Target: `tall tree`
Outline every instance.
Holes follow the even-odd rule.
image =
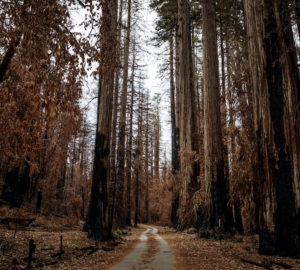
[[[88,237],[98,240],[107,240],[112,238],[111,226],[109,217],[108,200],[108,185],[110,177],[110,165],[109,160],[111,136],[109,127],[111,126],[112,116],[112,109],[114,82],[114,78],[116,66],[117,23],[117,16],[118,4],[117,0],[103,0],[101,3],[102,14],[100,31],[101,35],[100,75],[98,99],[97,126],[94,159],[92,186],[90,202],[84,230],[88,232]]]
[[[180,212],[179,221],[181,227],[184,226],[183,222],[185,213],[187,209],[187,203],[191,196],[190,191],[195,191],[195,186],[197,190],[198,174],[197,165],[195,161],[195,155],[198,151],[198,146],[196,142],[197,138],[196,133],[197,128],[195,96],[194,77],[192,56],[191,35],[190,12],[190,0],[178,0],[178,23],[179,25],[178,32],[178,87],[177,102],[179,118],[180,142],[180,173],[181,181],[180,185],[179,204]]]
[[[136,66],[135,38],[133,41],[133,47],[132,51],[133,55],[131,71],[131,76],[130,80],[131,88],[130,111],[129,116],[129,131],[128,140],[126,160],[126,171],[127,185],[126,196],[127,194],[126,203],[126,224],[127,226],[131,226],[131,208],[132,210],[131,203],[131,198],[132,190],[131,192],[132,180],[132,170],[133,142],[133,122],[134,106],[135,84],[134,86],[135,80],[135,64]]]
[[[205,183],[205,207],[206,213],[205,222],[208,227],[220,226],[224,228],[229,225],[229,220],[227,206],[227,195],[228,193],[227,180],[224,174],[223,146],[221,124],[220,101],[218,62],[217,43],[215,1],[213,0],[203,0],[203,64],[204,86],[204,127]]]
[[[124,171],[125,165],[125,138],[126,116],[127,97],[128,81],[129,57],[130,42],[131,26],[131,0],[128,0],[128,5],[126,35],[124,46],[124,54],[123,73],[123,77],[121,99],[121,109],[119,123],[118,149],[117,156],[117,163],[116,182],[117,180],[116,189],[116,199],[114,212],[115,214],[115,218],[114,222],[117,227],[124,226],[126,217],[124,215],[123,204],[124,194],[124,183],[125,175]]]
[[[283,82],[283,66],[281,62],[281,39],[278,31],[280,29],[276,20],[276,5],[281,1],[252,1],[246,0],[244,3],[246,15],[247,30],[249,38],[249,60],[252,79],[254,117],[255,129],[259,146],[257,155],[263,166],[260,179],[262,192],[261,203],[260,248],[260,252],[270,254],[276,253],[285,254],[294,254],[295,250],[295,221],[294,217],[295,205],[291,163],[291,159],[286,146],[286,139],[284,131],[284,109],[286,105],[284,99],[285,90]]]

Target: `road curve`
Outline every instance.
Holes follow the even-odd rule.
[[[173,254],[169,246],[165,240],[160,237],[157,233],[158,229],[148,226],[142,226],[147,230],[142,233],[140,237],[140,242],[135,248],[128,256],[124,258],[122,262],[117,265],[113,266],[110,270],[175,270],[174,263],[175,265],[175,259]]]

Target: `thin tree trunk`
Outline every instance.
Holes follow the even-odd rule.
[[[121,108],[119,124],[118,149],[117,156],[116,191],[116,199],[114,213],[115,218],[114,223],[116,227],[121,227],[125,225],[126,216],[124,214],[124,209],[123,205],[124,199],[124,190],[125,170],[124,172],[125,164],[125,140],[126,118],[127,95],[128,83],[128,78],[129,56],[130,39],[131,29],[131,0],[128,0],[127,28],[126,32],[126,36],[124,44],[124,51],[123,78],[121,100]]]
[[[135,154],[135,210],[134,225],[136,228],[139,221],[139,182],[140,182],[139,178],[141,167],[141,146],[142,148],[141,141],[141,137],[142,121],[142,117],[141,98],[141,89],[139,89],[139,99],[138,118],[138,130]]]
[[[127,168],[127,176],[126,174],[127,180],[127,207],[126,224],[127,226],[131,226],[131,195],[132,175],[132,153],[133,149],[132,145],[133,137],[133,111],[134,101],[135,89],[134,85],[135,75],[135,41],[133,41],[134,46],[133,47],[133,53],[131,81],[131,95],[130,110],[129,131],[129,140],[127,148],[127,160],[126,164]]]
[[[145,182],[146,188],[145,186],[146,191],[145,198],[145,205],[146,219],[146,223],[150,222],[149,221],[149,93],[147,93],[147,98],[146,103],[147,101],[146,108],[146,120],[145,141],[146,139],[145,146],[145,179],[146,177]]]
[[[120,67],[119,67],[118,67],[116,72],[115,81],[114,97],[113,104],[113,110],[112,133],[111,156],[111,180],[110,187],[111,201],[110,214],[111,224],[113,224],[113,211],[115,202],[116,188],[116,146],[117,124],[118,111],[119,93],[119,87],[120,71]],[[121,65],[121,38],[123,7],[123,0],[121,0],[120,3],[119,13],[118,18],[118,33],[117,42],[118,40],[116,52],[117,50],[117,57],[119,66]]]

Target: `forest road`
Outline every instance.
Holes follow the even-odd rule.
[[[135,248],[128,256],[124,258],[122,262],[109,269],[111,270],[175,270],[174,263],[175,265],[175,259],[173,254],[167,242],[158,235],[158,229],[148,226],[142,226],[147,230],[142,233],[140,237],[140,242]]]

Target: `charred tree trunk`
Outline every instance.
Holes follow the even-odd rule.
[[[97,240],[107,240],[112,238],[111,226],[109,217],[108,200],[108,188],[110,176],[110,165],[109,161],[110,153],[110,142],[111,135],[110,129],[112,118],[112,109],[114,82],[114,75],[116,67],[117,11],[118,7],[117,0],[106,0],[102,2],[102,22],[100,31],[101,35],[101,48],[100,71],[100,77],[98,99],[98,104],[97,125],[93,173],[91,195],[90,202],[85,225],[84,230],[88,232],[88,237]]]
[[[269,94],[270,125],[273,130],[273,149],[269,149],[270,153],[270,159],[268,164],[271,181],[271,186],[266,182],[266,190],[269,189],[268,193],[274,191],[273,198],[274,207],[272,215],[274,219],[275,231],[268,227],[268,224],[264,223],[260,236],[260,251],[264,253],[272,253],[277,252],[284,255],[291,254],[295,254],[295,232],[293,228],[294,224],[294,212],[295,206],[290,158],[286,151],[286,141],[284,133],[284,93],[282,75],[282,69],[280,61],[280,41],[277,31],[277,27],[273,4],[273,1],[265,0],[265,34],[263,42],[266,56],[266,61],[265,70]]]
[[[284,130],[284,112],[285,108],[284,95],[286,90],[283,83],[283,66],[281,63],[281,42],[278,30],[280,29],[276,21],[275,9],[277,1],[264,0],[264,2],[249,0],[245,0],[244,3],[246,15],[247,31],[249,38],[249,59],[252,81],[254,121],[257,143],[257,164],[260,180],[258,183],[257,192],[261,193],[260,204],[261,209],[260,220],[260,252],[268,254],[278,253],[283,255],[294,254],[295,250],[295,221],[294,216],[295,206],[292,175],[291,160],[286,145],[286,140]],[[263,165],[263,169],[259,168]]]
[[[0,84],[3,82],[5,73],[8,69],[10,63],[13,58],[14,54],[15,56],[16,49],[19,45],[20,41],[20,39],[17,39],[17,41],[13,42],[14,43],[10,45],[5,55],[4,56],[2,61],[0,65]]]
[[[23,203],[30,188],[31,183],[30,172],[30,167],[27,161],[23,161],[23,166],[17,167],[19,166],[15,166],[8,170],[5,175],[5,182],[2,190],[1,199],[9,203],[10,208],[20,208]]]
[[[300,219],[300,184],[299,180],[300,174],[300,125],[299,121],[300,117],[300,79],[297,61],[297,56],[290,15],[288,3],[284,1],[277,1],[275,10],[276,14],[276,20],[278,25],[281,49],[281,60],[283,72],[283,83],[285,88],[287,89],[286,98],[287,102],[285,110],[285,126],[286,144],[288,147],[291,158],[293,174],[294,189],[295,195],[296,211]]]

